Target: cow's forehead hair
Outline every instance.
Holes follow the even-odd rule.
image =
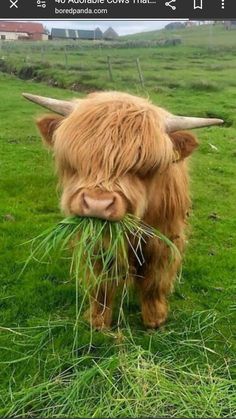
[[[81,172],[86,176],[98,176],[106,178],[117,177],[131,170],[140,170],[147,171],[156,165],[166,165],[171,158],[172,148],[171,142],[164,128],[164,122],[166,111],[153,105],[147,100],[124,93],[112,92],[103,92],[88,95],[69,117],[65,119],[55,133],[55,155],[60,167],[68,165]]]
[[[119,107],[122,103],[127,106],[132,106],[140,110],[147,110],[145,111],[151,110],[155,111],[160,120],[161,120],[171,115],[164,109],[154,105],[152,103],[149,99],[136,96],[126,93],[114,91],[106,91],[104,92],[96,92],[88,94],[82,101],[80,99],[78,102],[78,108],[74,111],[77,111],[85,106],[99,105],[100,104],[101,106],[111,102],[115,105]],[[76,99],[74,102],[76,103]]]

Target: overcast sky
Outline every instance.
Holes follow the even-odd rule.
[[[80,20],[59,20],[47,21],[45,20],[40,22],[49,29],[53,27],[61,28],[82,29],[94,29],[99,26],[101,30],[104,31],[110,26],[114,28],[119,35],[123,35],[147,31],[157,30],[162,28],[171,21],[162,20],[158,21],[153,20],[141,21],[133,20],[127,21],[97,20],[88,21]]]

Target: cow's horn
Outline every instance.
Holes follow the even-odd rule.
[[[225,122],[224,121],[220,119],[208,118],[200,118],[190,117],[174,116],[173,114],[173,117],[169,117],[167,118],[165,123],[167,132],[174,132],[180,130],[197,128],[215,125],[223,124]]]
[[[44,97],[36,95],[25,93],[21,94],[27,99],[57,113],[61,115],[67,116],[68,115],[74,110],[78,103],[78,102],[67,101],[54,99],[52,98]]]

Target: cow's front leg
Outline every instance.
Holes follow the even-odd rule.
[[[90,307],[85,314],[86,320],[90,323],[93,328],[98,330],[105,329],[109,328],[111,326],[112,318],[112,309],[114,296],[115,292],[115,287],[111,284],[107,282],[103,283],[95,290],[90,298]]]
[[[169,252],[162,248],[165,246],[159,246],[159,257],[155,249],[148,249],[153,251],[149,254],[145,265],[139,270],[139,274],[135,281],[139,291],[141,306],[142,317],[145,326],[149,328],[159,328],[166,321],[168,313],[168,305],[167,300],[173,286],[180,264],[180,258],[176,258],[176,260],[170,263],[168,255]]]
[[[147,277],[147,278],[137,280],[139,292],[140,292],[141,311],[144,325],[148,328],[154,328],[152,329],[158,328],[163,324],[164,324],[167,318],[168,310],[167,300],[167,296],[164,292],[160,292],[160,290],[156,287],[151,290],[147,290],[147,283],[153,280]]]

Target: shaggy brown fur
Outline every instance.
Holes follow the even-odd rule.
[[[173,241],[182,253],[184,248],[184,232],[187,213],[190,205],[186,159],[198,145],[194,136],[187,132],[178,132],[168,135],[164,127],[164,119],[168,114],[165,110],[156,107],[147,100],[119,92],[106,92],[88,95],[80,105],[68,117],[46,116],[38,121],[38,126],[47,144],[53,147],[57,169],[63,190],[61,201],[62,210],[67,214],[83,215],[84,197],[89,194],[90,199],[99,201],[112,197],[115,203],[109,216],[111,220],[123,218],[126,213],[132,213],[159,230]],[[158,328],[167,318],[167,304],[166,299],[171,289],[181,262],[177,259],[169,266],[169,249],[163,242],[149,241],[144,250],[146,262],[142,268],[135,266],[137,275],[134,280],[140,293],[143,320],[146,327]],[[112,319],[112,306],[114,287],[109,287],[107,292],[102,289],[95,292],[96,298],[91,308],[90,318],[95,328],[109,327]]]

